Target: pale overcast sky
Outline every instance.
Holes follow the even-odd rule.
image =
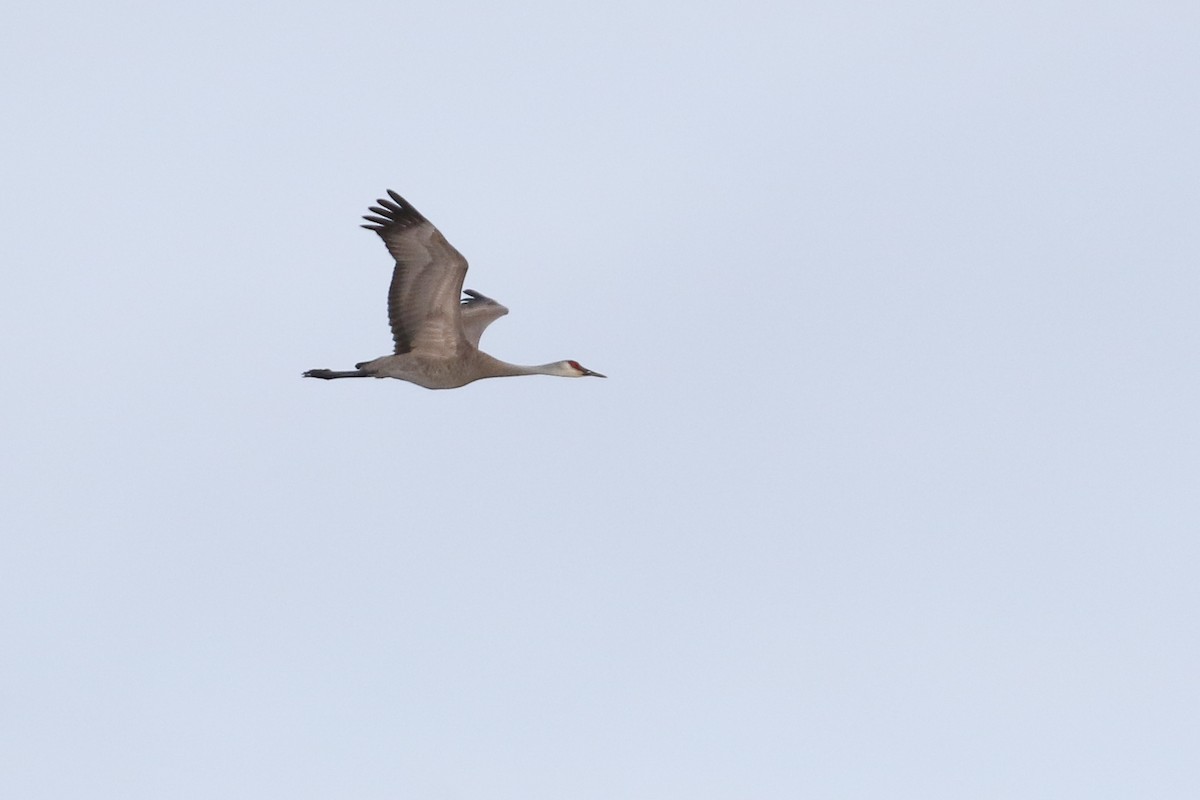
[[[1200,5],[1181,2],[459,2],[217,3],[31,2],[5,11],[0,40],[3,81],[3,342],[0,603],[0,795],[24,799],[664,800],[1194,798],[1200,795],[1200,575],[1200,314]],[[507,378],[438,393],[393,380],[321,382],[299,377],[309,367],[341,368],[390,352],[384,300],[392,261],[357,217],[389,187],[409,198],[471,261],[467,284],[511,307],[484,337],[485,350],[516,363],[576,359],[610,379]]]

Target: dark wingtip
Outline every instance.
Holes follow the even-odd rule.
[[[363,219],[380,227],[369,228],[381,233],[396,228],[403,229],[426,221],[416,209],[393,190],[387,189],[387,193],[393,200],[381,198],[376,200],[377,205],[369,206],[370,215],[364,215]]]

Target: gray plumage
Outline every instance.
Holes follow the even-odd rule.
[[[369,224],[361,226],[378,233],[395,262],[388,298],[388,315],[394,342],[393,354],[357,364],[354,371],[308,370],[303,376],[328,380],[355,377],[397,378],[431,389],[457,388],[482,378],[540,374],[568,377],[603,376],[569,360],[534,366],[522,366],[500,361],[478,349],[480,339],[486,327],[509,311],[496,301],[472,290],[462,290],[468,266],[465,258],[413,206],[396,193],[388,189],[390,200],[381,198],[364,218]]]

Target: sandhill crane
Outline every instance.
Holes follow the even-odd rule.
[[[356,364],[353,371],[309,370],[302,375],[326,380],[356,377],[397,378],[431,389],[457,388],[483,378],[525,375],[550,375],[568,377],[607,377],[585,368],[572,359],[535,366],[523,366],[503,362],[477,349],[484,328],[509,311],[503,305],[475,291],[462,289],[468,262],[428,220],[398,194],[388,189],[391,200],[379,199],[361,227],[378,232],[396,263],[388,294],[388,314],[395,346],[393,354]],[[464,292],[469,299],[459,300]]]

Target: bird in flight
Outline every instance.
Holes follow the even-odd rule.
[[[354,370],[311,369],[303,373],[304,377],[331,379],[364,377],[397,378],[431,389],[457,388],[483,378],[528,375],[550,375],[566,377],[607,377],[581,366],[576,360],[564,360],[531,367],[507,363],[482,352],[477,345],[486,327],[509,311],[506,307],[474,290],[462,290],[468,262],[427,219],[398,194],[388,189],[390,199],[379,199],[362,227],[377,232],[395,261],[388,297],[388,314],[394,342],[394,353],[356,364]]]

